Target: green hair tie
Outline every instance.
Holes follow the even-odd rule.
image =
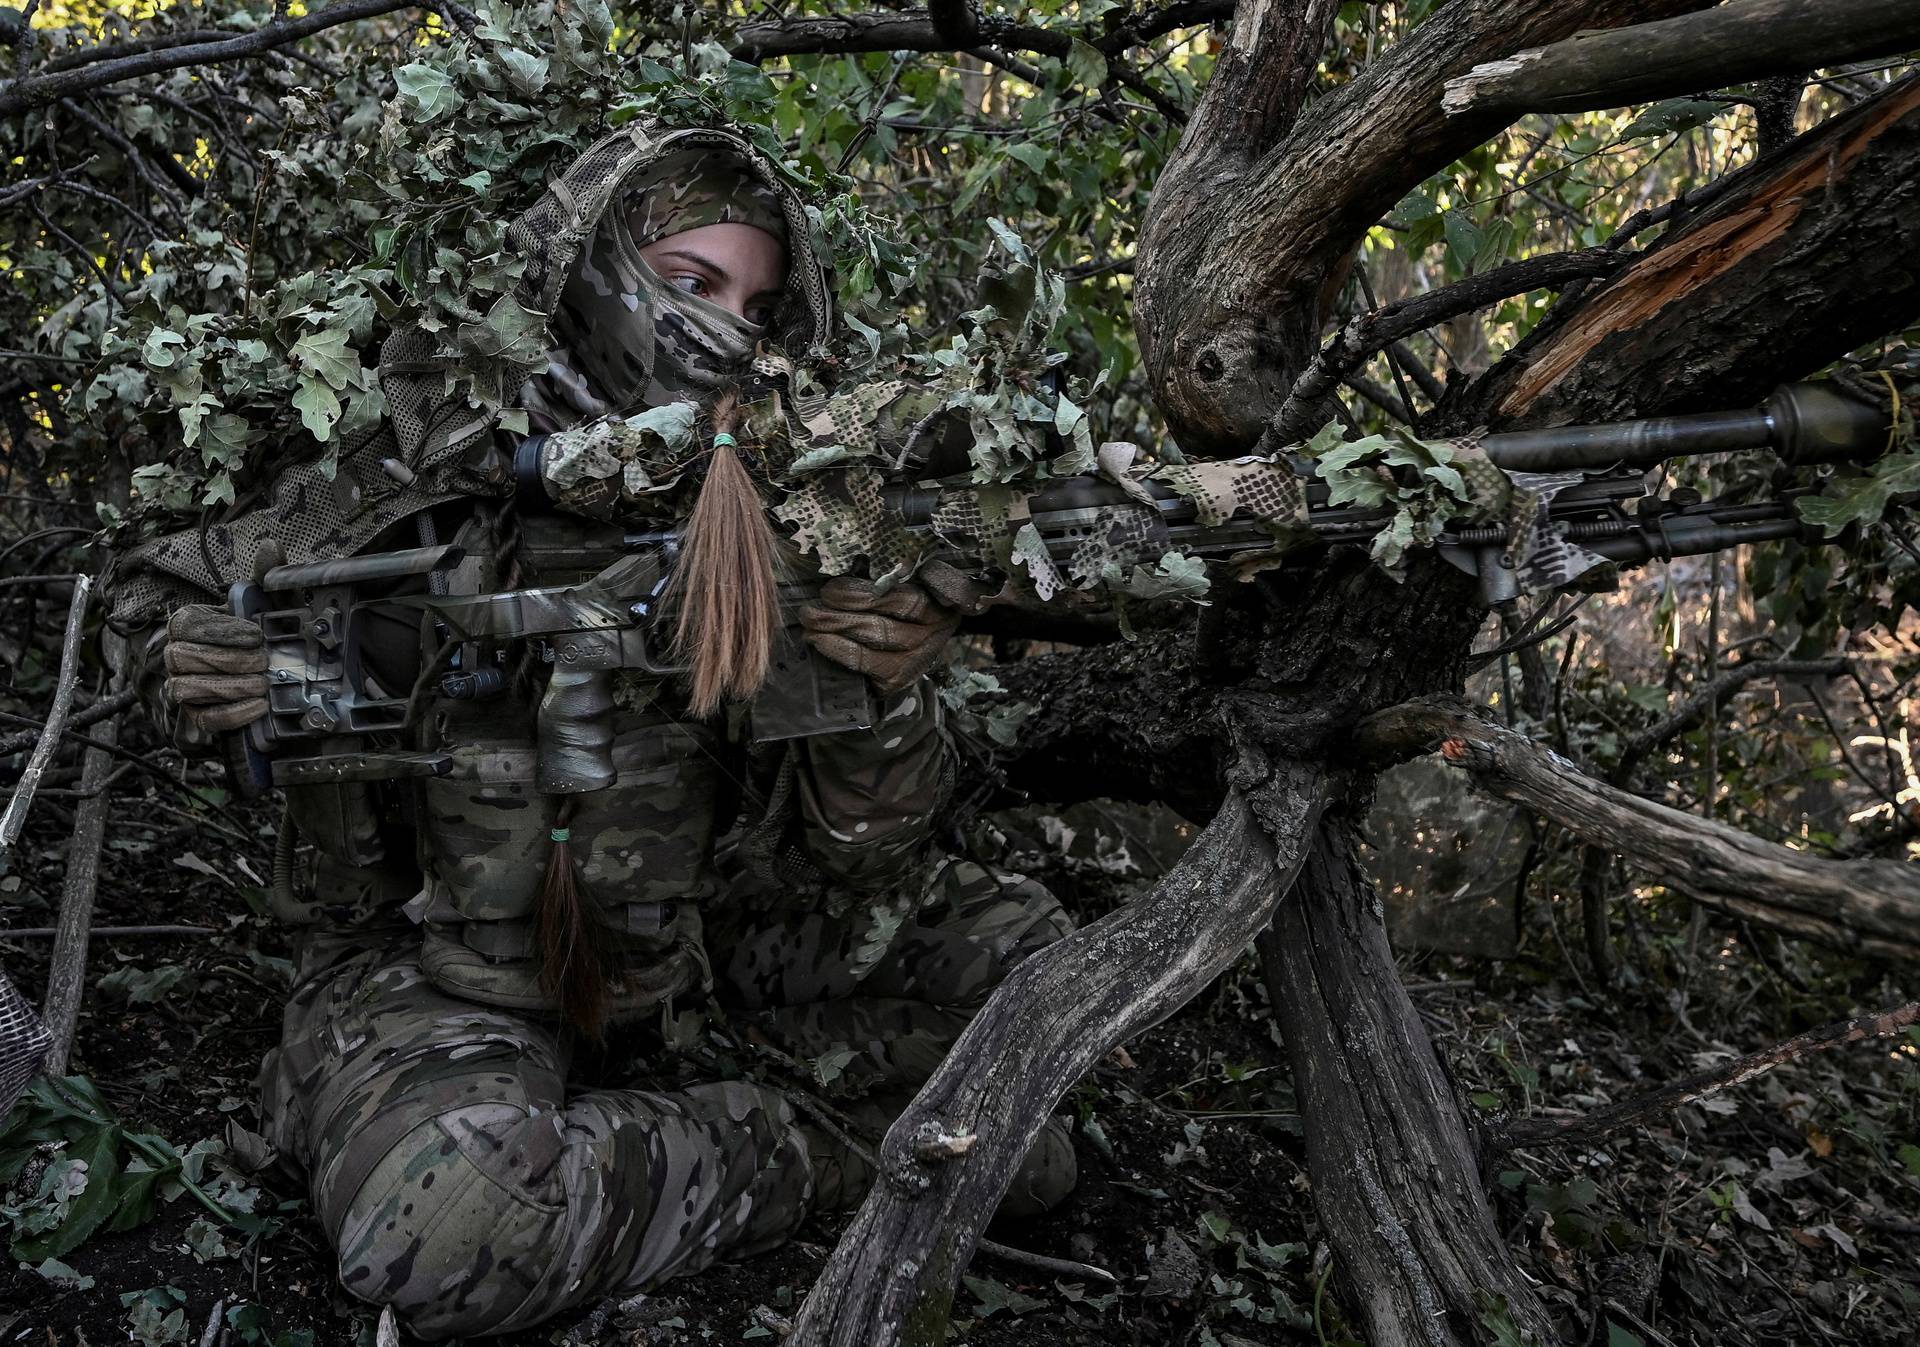
[[[716,448],[723,446],[730,447],[739,447],[733,435],[727,432],[717,432],[713,437],[712,446]]]
[[[555,843],[565,843],[570,841],[570,828],[553,828],[550,833],[550,840]]]

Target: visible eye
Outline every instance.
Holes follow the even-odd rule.
[[[742,316],[749,323],[759,327],[766,327],[772,323],[777,305],[770,302],[756,302],[748,306]]]
[[[687,293],[701,297],[708,297],[708,285],[704,278],[695,273],[681,272],[672,274],[668,279],[669,284]]]

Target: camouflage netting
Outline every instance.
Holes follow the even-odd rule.
[[[4,973],[0,971],[0,1117],[4,1117],[39,1071],[51,1043],[50,1033],[35,1010]]]

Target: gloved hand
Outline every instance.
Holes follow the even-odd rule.
[[[883,696],[900,692],[928,671],[956,629],[963,614],[978,611],[985,593],[976,583],[944,562],[929,562],[915,580],[899,583],[880,596],[871,580],[837,576],[824,583],[817,603],[801,608],[800,620],[808,642],[825,657],[867,676]]]
[[[169,621],[163,659],[168,676],[163,685],[164,698],[179,709],[183,724],[206,735],[239,729],[267,714],[267,657],[264,636],[258,624],[210,605],[187,605],[175,611]]]

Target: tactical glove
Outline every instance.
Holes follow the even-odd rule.
[[[959,624],[961,615],[978,610],[984,593],[979,586],[946,563],[933,562],[922,568],[917,581],[903,582],[878,595],[873,581],[849,577],[833,577],[822,586],[818,602],[802,608],[799,617],[808,642],[822,655],[869,678],[881,694],[890,695],[905,689],[928,671]]]
[[[163,685],[163,696],[179,710],[183,724],[205,735],[238,729],[264,716],[268,708],[267,656],[263,634],[258,624],[209,605],[189,605],[176,610],[169,621],[163,659],[168,676]]]

